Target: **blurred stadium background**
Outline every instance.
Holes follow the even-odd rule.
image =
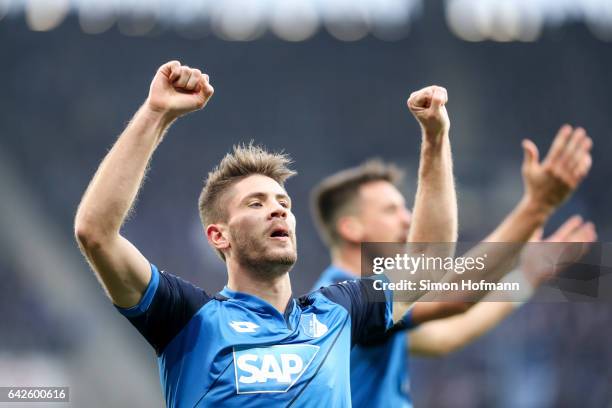
[[[71,225],[78,201],[100,160],[147,94],[149,83],[158,65],[173,58],[207,71],[217,92],[205,110],[176,123],[157,153],[133,218],[125,227],[125,233],[154,263],[215,293],[225,282],[224,267],[207,246],[197,213],[197,197],[207,172],[233,144],[251,140],[290,153],[300,174],[288,183],[298,221],[300,258],[291,276],[296,293],[307,292],[327,263],[327,255],[309,219],[308,190],[322,177],[375,155],[398,163],[408,169],[406,192],[413,195],[419,146],[419,131],[404,103],[411,91],[435,83],[448,87],[456,177],[459,189],[461,240],[476,240],[485,236],[513,206],[521,194],[521,138],[530,137],[545,151],[558,127],[565,122],[586,127],[595,142],[593,170],[586,182],[549,225],[549,231],[574,212],[596,222],[601,242],[612,239],[610,141],[612,98],[612,3],[607,0],[426,1],[422,0],[185,0],[181,2],[137,0],[0,0],[0,281],[0,385],[71,385],[72,406],[159,406],[163,405],[153,352],[126,320],[113,310],[75,246]],[[417,407],[612,407],[612,312],[609,303],[528,304],[487,337],[447,359],[412,361],[412,387]]]

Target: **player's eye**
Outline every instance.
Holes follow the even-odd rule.
[[[396,211],[397,210],[396,207],[392,206],[387,206],[389,207],[385,207],[383,211],[387,214],[394,214]]]
[[[262,206],[262,203],[258,201],[255,201],[250,203],[249,202],[248,207],[254,208],[258,208]]]
[[[280,205],[284,207],[285,208],[289,208],[290,206],[288,202],[286,201],[280,201]]]

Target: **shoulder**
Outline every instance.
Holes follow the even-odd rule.
[[[213,299],[204,290],[189,282],[175,275],[158,270],[155,265],[151,264],[152,275],[148,286],[139,303],[130,309],[117,308],[138,330],[149,342],[159,354],[165,347],[188,323],[199,310]]]
[[[361,289],[362,284],[359,279],[350,279],[332,283],[315,290],[299,298],[300,303],[306,304],[323,303],[330,303],[341,306],[348,310],[351,310],[351,303],[360,297]]]

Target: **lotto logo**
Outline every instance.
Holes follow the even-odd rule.
[[[254,348],[234,348],[234,361],[237,394],[253,393],[286,392],[292,387],[308,368],[319,350],[320,346],[301,344],[299,345],[278,345]]]
[[[248,321],[242,322],[232,321],[228,324],[237,332],[242,333],[255,333],[257,328],[260,326],[256,324],[251,322],[246,322]]]

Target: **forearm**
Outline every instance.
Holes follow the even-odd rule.
[[[418,186],[413,211],[413,219],[409,235],[409,242],[454,242],[457,238],[457,202],[454,183],[451,150],[449,136],[446,132],[436,143],[431,142],[424,134],[421,151]]]
[[[509,302],[488,302],[484,301],[477,304],[466,312],[462,314],[447,318],[429,322],[422,325],[410,333],[408,343],[410,353],[425,356],[443,356],[462,348],[474,341],[495,327],[515,310],[514,304]]]
[[[452,157],[448,132],[435,138],[423,133],[419,171],[419,179],[409,236],[411,244],[411,252],[428,254],[427,256],[443,257],[454,256],[454,243],[457,239],[457,205],[452,166]],[[395,321],[399,320],[410,307],[413,301],[424,295],[423,291],[413,291],[410,296],[405,296],[402,300],[395,303],[393,316]],[[407,277],[404,272],[395,270],[386,273],[391,282],[399,282]],[[434,280],[439,279],[440,271],[429,271],[421,270],[416,273],[423,279],[428,278]],[[416,243],[424,243],[423,248]],[[436,144],[431,142],[437,140]]]
[[[415,323],[419,324],[416,311],[421,308],[420,314],[430,318],[430,321],[420,325],[415,331],[411,332],[409,347],[412,353],[431,356],[443,356],[459,349],[474,341],[497,326],[517,308],[531,297],[534,289],[526,280],[523,275],[525,271],[515,270],[505,278],[511,281],[521,281],[530,287],[523,288],[519,297],[509,295],[501,297],[495,293],[490,293],[480,302],[454,315],[442,318],[426,313],[428,309],[435,309],[438,302],[420,302],[415,305],[412,316]]]
[[[590,150],[592,146],[592,142],[581,128],[574,130],[569,126],[563,126],[557,134],[549,152],[544,160],[540,163],[538,149],[532,141],[523,140],[524,157],[522,172],[525,188],[524,197],[494,232],[486,238],[486,242],[481,243],[465,254],[463,258],[486,259],[485,266],[466,267],[463,274],[454,273],[452,269],[438,271],[445,275],[440,279],[436,279],[436,283],[451,283],[460,286],[465,279],[495,282],[499,280],[516,266],[519,254],[525,244],[538,228],[542,227],[555,209],[575,190],[590,168],[591,164]],[[431,291],[427,293],[423,290],[419,292],[412,292],[407,301],[423,300],[472,302],[481,299],[487,291]],[[419,270],[411,277],[414,282],[430,277],[428,271]],[[393,282],[397,281],[398,273],[390,274]]]
[[[83,197],[76,215],[76,224],[77,230],[84,229],[102,236],[111,236],[118,233],[134,202],[146,171],[148,163],[170,122],[162,115],[149,110],[145,105],[138,110],[130,123],[118,139],[99,167],[88,187]]]
[[[504,220],[490,235],[485,238],[484,242],[527,242],[536,230],[543,226],[552,213],[552,209],[535,203],[528,196],[524,196],[509,215]]]
[[[537,229],[543,226],[551,214],[552,210],[533,201],[525,195],[512,211],[502,222],[485,240],[468,252],[465,256],[471,258],[486,257],[486,269],[472,268],[466,271],[471,279],[485,279],[491,281],[497,281],[513,269],[524,246]],[[457,275],[452,277],[459,278]]]
[[[511,270],[505,267],[510,262],[514,262],[525,244],[538,228],[542,227],[551,214],[551,210],[535,203],[525,195],[512,211],[502,222],[484,241],[468,252],[465,256],[474,257],[487,256],[487,267],[480,273],[475,268],[468,273],[482,275],[477,277],[492,279],[499,279]]]
[[[542,227],[551,214],[551,210],[532,201],[529,197],[525,196],[497,228],[482,242],[462,256],[467,259],[486,259],[485,268],[472,267],[467,269],[464,273],[460,275],[451,271],[447,272],[441,282],[455,282],[459,284],[466,279],[474,281],[484,280],[490,282],[496,282],[515,268],[521,251],[526,243],[538,228]],[[472,302],[480,300],[487,294],[483,291],[462,291],[450,293],[435,293],[436,300],[468,301]],[[453,296],[453,299],[448,299],[449,295]]]
[[[415,325],[419,325],[429,321],[442,319],[464,313],[473,306],[473,303],[461,302],[418,302],[413,305],[411,319]]]
[[[177,61],[170,61],[160,67],[152,81],[146,102],[138,111],[102,162],[82,198],[75,220],[75,235],[81,249],[114,303],[121,307],[128,308],[138,304],[150,281],[152,274],[150,263],[139,250],[118,233],[134,202],[153,153],[171,122],[180,116],[202,108],[215,91],[208,81],[208,77],[199,70],[183,66]]]
[[[516,267],[520,253],[524,245],[538,228],[542,226],[551,213],[546,207],[538,205],[528,198],[523,198],[515,208],[486,240],[480,243],[461,256],[465,259],[480,259],[484,265],[484,269],[476,263],[465,264],[465,271],[461,274],[456,273],[452,270],[431,271],[425,270],[418,271],[411,279],[417,282],[432,278],[436,282],[462,288],[463,281],[469,280],[476,282],[483,280],[487,282],[496,282]],[[449,302],[476,302],[483,298],[488,292],[477,290],[434,290],[427,293],[423,290],[414,294],[420,301]]]

